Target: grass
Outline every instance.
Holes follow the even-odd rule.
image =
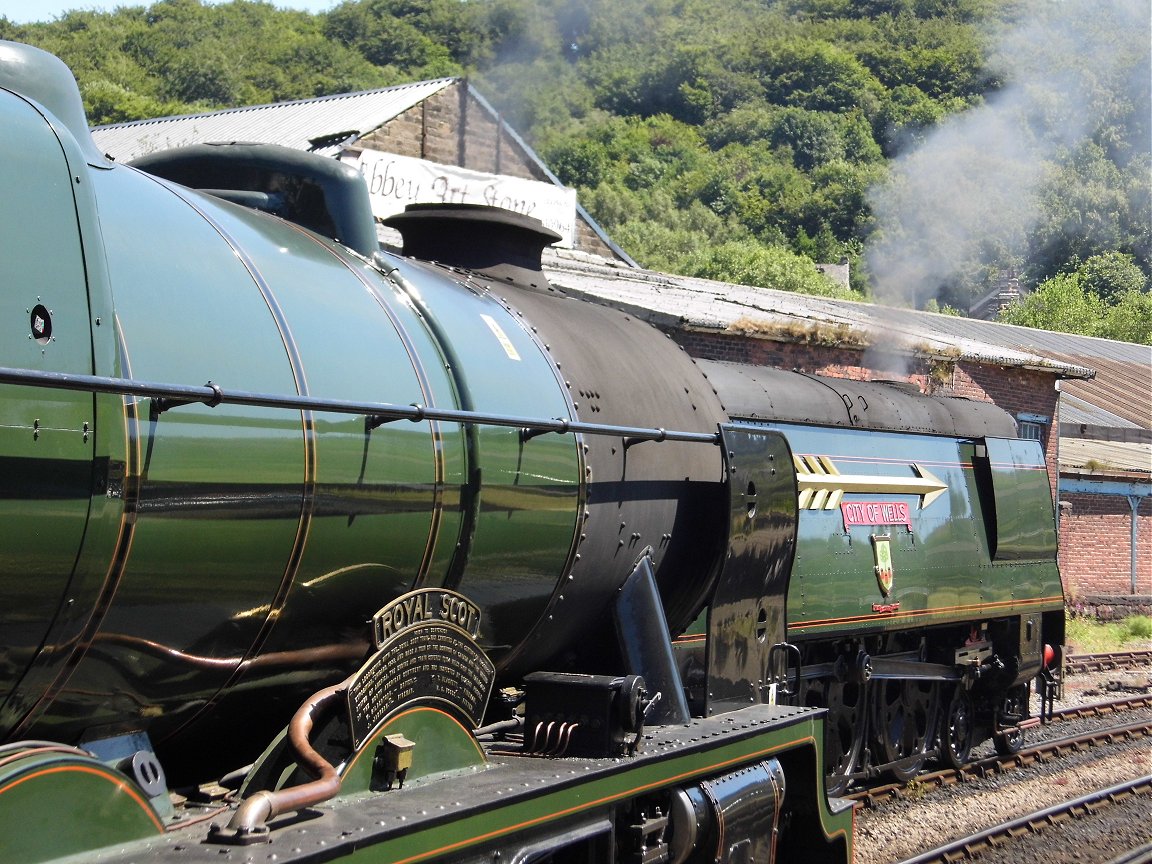
[[[1070,652],[1079,654],[1139,650],[1148,649],[1152,644],[1152,619],[1147,616],[1135,616],[1118,621],[1108,622],[1100,622],[1092,618],[1078,617],[1069,617],[1066,623],[1066,642],[1070,647]]]

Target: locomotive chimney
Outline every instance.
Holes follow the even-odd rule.
[[[544,248],[560,239],[560,235],[545,227],[539,220],[501,208],[479,205],[412,204],[403,211],[382,221],[402,234],[404,255],[480,272],[492,278],[528,287],[547,287],[547,281],[542,271],[541,255]]]
[[[34,99],[49,110],[71,132],[89,165],[101,168],[109,168],[109,162],[94,143],[90,133],[78,85],[70,69],[57,57],[33,46],[9,41],[0,41],[0,86]]]

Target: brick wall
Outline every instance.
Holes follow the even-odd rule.
[[[1130,566],[1130,552],[1131,509],[1126,496],[1077,493],[1061,494],[1059,559],[1070,603],[1075,603],[1076,599],[1102,595],[1131,595]],[[1144,497],[1138,510],[1137,572],[1138,576],[1137,594],[1152,595],[1152,498]]]
[[[550,183],[546,175],[500,127],[499,121],[468,93],[466,83],[461,81],[435,94],[362,138],[361,144],[377,150],[482,172]],[[575,249],[614,259],[617,254],[581,219],[577,217]]]
[[[690,355],[704,359],[750,364],[858,380],[870,380],[882,377],[916,382],[923,389],[929,389],[930,366],[926,361],[911,359],[909,367],[900,374],[887,367],[878,369],[869,360],[868,354],[859,346],[813,344],[800,341],[787,341],[711,331],[676,330],[671,335]],[[824,340],[836,334],[816,332]]]
[[[394,118],[361,139],[365,145],[385,152],[452,165],[459,165],[468,148],[466,138],[457,133],[461,127],[462,107],[462,93],[466,93],[462,81],[431,96],[412,108]],[[479,161],[481,147],[473,148]]]

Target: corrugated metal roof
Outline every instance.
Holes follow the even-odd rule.
[[[1090,363],[1097,371],[1097,377],[1091,381],[1067,381],[1062,385],[1064,393],[1077,396],[1095,405],[1103,407],[1143,429],[1152,429],[1152,368],[1149,355],[1152,350],[1147,346],[1131,346],[1144,354],[1143,362],[1129,360],[1123,361],[1077,353],[1052,353],[1056,356],[1075,361]]]
[[[1138,429],[1139,425],[1075,394],[1069,392],[1066,384],[1062,390],[1060,405],[1060,415],[1059,419],[1061,426],[1082,426]]]
[[[847,334],[855,334],[863,343],[896,353],[909,352],[957,356],[980,363],[1040,369],[1068,378],[1090,378],[1093,367],[1021,348],[1016,334],[1004,334],[1002,326],[979,321],[983,326],[955,327],[955,317],[678,276],[637,269],[615,268],[598,259],[566,251],[549,251],[544,262],[550,280],[558,287],[627,307],[657,323],[709,330],[784,330],[799,325],[817,328],[830,325]]]
[[[296,101],[229,109],[208,113],[161,118],[95,127],[92,133],[98,147],[119,162],[126,162],[160,150],[197,143],[230,142],[274,143],[302,150],[312,149],[311,141],[343,133],[361,136],[373,130],[429,97],[460,80],[453,77],[366,91]],[[316,149],[326,155],[335,154],[340,149],[334,146]]]
[[[933,322],[941,332],[958,335],[972,335],[1022,351],[1042,355],[1060,362],[1094,369],[1098,374],[1091,380],[1070,380],[1062,383],[1062,391],[1108,411],[1141,428],[1152,429],[1152,346],[1129,343],[951,316],[934,316]]]
[[[1119,472],[1139,475],[1145,479],[1152,478],[1152,444],[1117,442],[1061,437],[1060,442],[1060,466],[1062,472],[1098,473],[1105,475]]]
[[[862,342],[899,351],[939,352],[946,356],[956,354],[974,362],[1048,370],[1065,378],[1061,383],[1063,423],[1152,429],[1152,346],[1035,329],[980,320],[682,277],[639,269],[623,270],[596,258],[574,252],[548,250],[544,263],[555,285],[629,308],[660,325],[718,330],[737,329],[743,324],[761,324],[782,329],[798,324],[829,325],[860,336]]]

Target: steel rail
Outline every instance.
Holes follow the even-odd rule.
[[[988,848],[1003,840],[1018,836],[1025,832],[1035,832],[1068,816],[1080,817],[1085,814],[1090,814],[1100,807],[1136,795],[1152,795],[1152,775],[1145,776],[1124,782],[1034,812],[1005,822],[936,848],[917,856],[905,860],[900,864],[946,864],[971,857],[971,853]]]
[[[971,777],[983,777],[1027,766],[1048,756],[1059,756],[1067,752],[1077,752],[1085,747],[1106,745],[1122,740],[1152,736],[1152,720],[1142,720],[1041,742],[1008,755],[996,755],[972,762],[960,769],[945,768],[919,775],[911,782],[912,788],[921,791],[926,787],[941,787],[962,782]],[[856,807],[875,807],[883,801],[896,799],[909,793],[909,783],[886,783],[840,796],[855,802]],[[1082,716],[1074,713],[1077,709],[1067,709],[1069,717]],[[1135,707],[1146,707],[1138,696]]]
[[[1068,707],[1053,713],[1047,722],[1047,726],[1054,722],[1093,717],[1097,717],[1109,714],[1121,713],[1125,711],[1152,707],[1152,693],[1138,695],[1100,702]]]
[[[1100,671],[1114,671],[1140,669],[1145,667],[1152,666],[1152,650],[1136,650],[1138,651],[1103,653],[1092,653],[1068,656],[1065,661],[1065,673],[1069,675],[1083,674]]]
[[[0,367],[0,384],[8,384],[148,398],[153,400],[152,410],[158,413],[197,403],[212,407],[228,404],[361,415],[379,424],[399,420],[418,422],[427,420],[517,428],[530,435],[551,432],[559,434],[576,433],[624,438],[626,445],[648,441],[672,441],[718,445],[721,440],[720,432],[708,433],[591,423],[555,418],[535,418],[464,410],[429,407],[418,404],[401,405],[393,403],[364,402],[295,395],[281,395],[225,389],[214,383],[198,386],[151,382],[123,378]]]
[[[1152,861],[1152,842],[1135,849],[1130,850],[1110,860],[1107,864],[1147,864]]]

